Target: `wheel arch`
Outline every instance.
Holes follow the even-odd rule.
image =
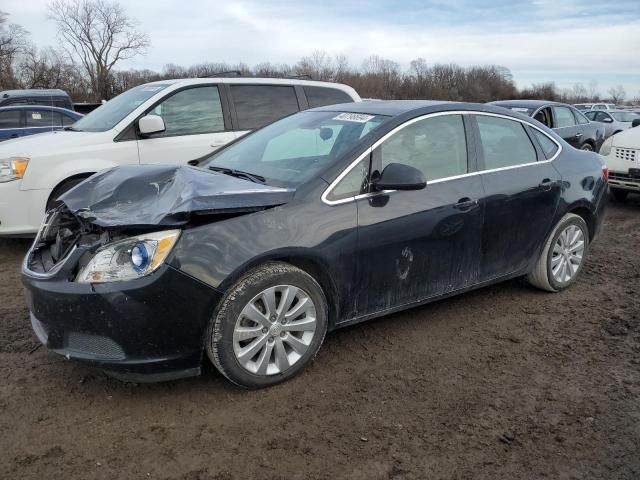
[[[590,242],[593,238],[596,230],[597,219],[596,221],[596,215],[591,207],[586,204],[582,202],[577,202],[579,203],[574,204],[567,209],[566,213],[572,213],[579,216],[584,220],[587,225],[589,232],[589,238]]]
[[[277,251],[256,257],[239,268],[220,285],[219,290],[225,292],[243,276],[248,272],[266,263],[273,262],[280,262],[287,263],[296,267],[308,274],[316,280],[322,289],[326,297],[329,317],[329,331],[333,328],[340,314],[338,289],[329,272],[329,269],[323,259],[313,254],[306,249],[294,249],[296,250]]]
[[[47,199],[47,205],[53,197],[62,186],[67,182],[76,180],[81,179],[86,179],[97,172],[84,172],[82,173],[78,173],[62,179],[58,181],[56,185],[52,188],[50,193]]]

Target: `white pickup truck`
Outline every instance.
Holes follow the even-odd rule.
[[[635,192],[640,193],[640,126],[637,126],[611,136],[605,141],[599,152],[604,158],[609,171],[609,183],[611,192],[616,200],[620,201],[624,201],[630,192]],[[635,120],[634,125],[640,124],[640,120]]]

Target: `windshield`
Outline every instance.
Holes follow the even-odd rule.
[[[148,84],[135,87],[117,96],[88,114],[71,126],[70,129],[78,131],[100,132],[110,130],[130,113],[147,100],[162,90],[169,86],[169,84]]]
[[[267,183],[273,183],[283,186],[294,186],[304,183],[320,171],[335,162],[338,156],[352,148],[367,134],[377,128],[390,117],[375,115],[321,111],[301,112],[276,122],[254,133],[203,161],[199,167],[206,168],[226,169],[249,173],[255,176],[263,177]]]
[[[630,112],[610,112],[610,114],[616,121],[623,122],[632,122],[636,119],[640,119],[640,115],[636,113]]]

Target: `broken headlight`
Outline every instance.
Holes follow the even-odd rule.
[[[76,278],[76,282],[85,283],[100,283],[117,281],[130,280],[145,276],[156,270],[165,260],[178,239],[180,234],[180,230],[166,230],[132,237],[109,244],[100,248],[80,271]]]

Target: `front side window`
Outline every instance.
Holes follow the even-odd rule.
[[[595,116],[599,113],[594,111],[590,111],[585,114],[588,119],[592,121],[595,121],[597,117]]]
[[[555,128],[561,128],[575,126],[576,121],[572,112],[569,108],[565,107],[552,107],[555,115]]]
[[[333,112],[301,112],[276,122],[245,137],[236,143],[214,154],[200,165],[204,168],[219,168],[239,170],[264,177],[268,184],[287,186],[295,186],[303,183],[321,171],[331,166],[345,153],[355,148],[362,140],[363,132],[374,130],[387,120],[387,116]]]
[[[604,112],[600,111],[601,112],[595,112],[595,120],[599,122],[606,122],[610,120],[610,118],[608,114]]]
[[[20,112],[19,110],[10,110],[8,111],[4,111],[0,112],[0,129],[8,129],[19,128],[21,127]]]
[[[238,121],[238,129],[243,130],[252,130],[257,129],[300,110],[294,87],[290,86],[256,85],[234,85],[230,87]]]
[[[60,127],[62,124],[61,116],[60,113],[47,110],[26,110],[26,127]]]
[[[97,132],[110,130],[114,127],[128,115],[145,102],[169,86],[169,84],[148,84],[135,87],[117,96],[89,113],[74,124],[73,130],[80,131],[88,131]]]
[[[63,126],[68,126],[73,124],[77,121],[75,118],[62,114],[62,122]]]
[[[554,126],[553,121],[553,117],[550,108],[546,107],[541,109],[535,114],[534,119],[538,121],[549,128],[553,128]]]
[[[422,171],[428,181],[450,177],[467,173],[467,152],[465,132],[463,120],[461,115],[441,115],[420,120],[411,124],[400,130],[379,146],[382,162],[382,169],[391,163],[399,163],[412,166]]]
[[[484,168],[488,170],[514,166],[536,162],[537,158],[535,149],[521,122],[492,116],[476,115],[476,119],[480,135],[484,160]]]
[[[357,195],[363,193],[367,183],[369,174],[369,155],[366,158],[362,160],[343,177],[327,195],[328,200],[333,201],[352,197]]]
[[[307,86],[303,87],[310,108],[313,108],[328,105],[353,102],[353,99],[349,95],[342,91],[334,88]]]
[[[224,131],[224,122],[218,86],[206,86],[202,87],[191,88],[177,92],[152,109],[149,113],[162,117],[165,124],[165,131],[152,136],[161,137],[184,135],[203,134]]]

